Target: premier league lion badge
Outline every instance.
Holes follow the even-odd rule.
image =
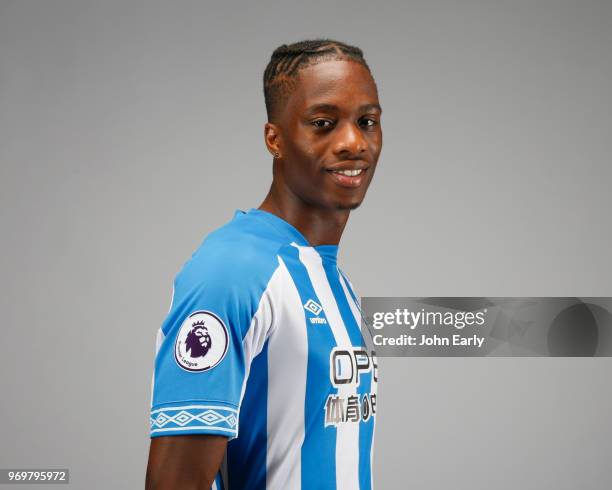
[[[222,320],[212,312],[206,311],[198,311],[191,314],[185,319],[180,328],[175,343],[175,359],[179,366],[187,371],[196,372],[212,369],[224,358],[228,347],[228,331]]]

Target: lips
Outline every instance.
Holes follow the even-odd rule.
[[[368,168],[367,163],[362,160],[346,160],[326,167],[327,171],[352,170],[364,170]]]
[[[352,188],[358,188],[363,182],[368,169],[367,167],[352,166],[354,167],[344,168],[327,169],[327,172],[335,183],[341,187]]]

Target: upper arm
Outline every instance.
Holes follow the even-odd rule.
[[[145,486],[146,490],[182,489],[189,490],[209,490],[221,465],[227,444],[227,438],[223,436],[207,435],[187,435],[185,436],[159,437],[151,439]]]

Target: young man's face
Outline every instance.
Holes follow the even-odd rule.
[[[354,209],[361,204],[373,176],[382,146],[381,114],[376,85],[367,69],[357,62],[347,61],[325,61],[300,70],[297,87],[291,94],[279,120],[281,160],[279,170],[282,174],[285,184],[294,195],[308,205],[332,209]]]

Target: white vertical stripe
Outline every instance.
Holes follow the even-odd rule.
[[[272,325],[273,316],[272,309],[272,298],[270,292],[270,286],[276,282],[280,273],[278,266],[272,275],[266,288],[262,294],[257,310],[242,341],[243,348],[245,356],[246,371],[242,388],[240,399],[241,406],[245,390],[248,376],[250,372],[250,367],[253,360],[262,350]]]
[[[348,350],[352,350],[352,345],[324,270],[321,257],[313,247],[300,247],[295,245],[299,250],[300,260],[306,268],[316,294],[319,299],[324,310],[337,345]],[[336,486],[338,490],[354,490],[359,488],[359,427],[357,423],[339,423],[337,427],[336,458]],[[343,385],[338,388],[338,392],[341,397],[345,398],[351,395],[356,395],[356,386],[352,385]]]
[[[344,280],[341,280],[342,286],[352,311],[363,335],[369,335],[369,332],[363,332],[367,327],[362,328],[361,321],[361,315],[360,311],[361,305],[356,305],[345,284]],[[376,488],[374,483],[373,464],[373,459],[375,438],[376,424],[374,419],[374,424],[372,432],[372,440],[370,450],[370,471],[372,488]],[[345,279],[356,298],[359,298],[356,293],[354,288],[350,281],[343,274],[341,279]],[[370,392],[376,394],[377,392],[377,383],[374,382],[373,377],[373,371],[372,373],[372,380],[370,390]]]
[[[270,284],[270,293],[275,299],[275,305],[279,305],[269,339],[268,350],[268,406],[267,415],[268,423],[267,446],[267,488],[295,490],[301,488],[301,449],[304,439],[304,422],[308,351],[308,342],[304,312],[299,293],[283,261],[279,257],[281,273],[276,281]]]
[[[245,358],[245,372],[241,389],[238,412],[238,420],[240,420],[240,411],[248,380],[252,361],[262,350],[269,333],[272,323],[273,318],[272,309],[272,299],[270,291],[270,286],[276,282],[279,275],[279,267],[276,268],[270,279],[268,284],[261,297],[255,314],[252,319],[248,329],[242,342]],[[239,429],[239,423],[236,429],[236,435],[228,440],[238,437]]]
[[[354,317],[358,327],[361,331],[361,316],[360,311],[353,298],[351,294],[348,290],[345,284],[344,276],[338,271],[339,276],[339,280],[342,286],[342,288],[346,297],[347,302],[349,305]],[[355,295],[357,297],[353,287],[349,282],[351,289]]]
[[[211,490],[218,490],[218,487],[216,483],[216,477],[215,475],[215,480],[213,480],[213,483],[211,487]]]

